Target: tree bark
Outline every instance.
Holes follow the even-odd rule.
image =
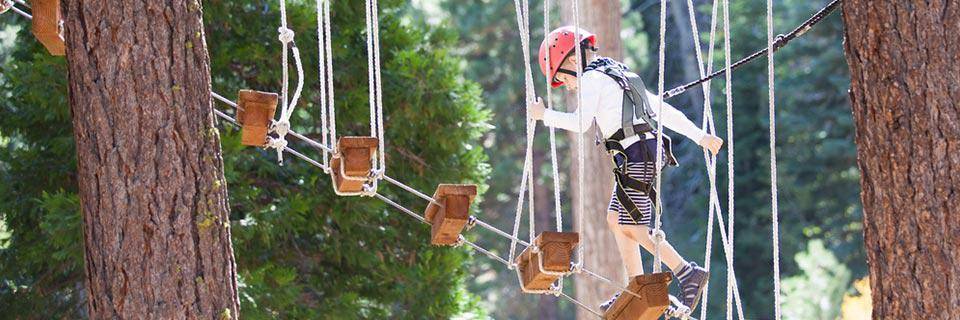
[[[571,204],[576,215],[582,215],[582,224],[581,245],[584,249],[584,266],[612,280],[625,284],[625,270],[612,234],[607,225],[605,217],[613,185],[612,167],[610,157],[595,146],[594,142],[597,129],[595,125],[583,135],[584,143],[584,171],[586,176],[583,185],[578,185],[578,163],[577,133],[569,133],[570,142],[571,172],[571,191],[574,196]],[[580,27],[597,34],[601,55],[622,60],[622,42],[620,38],[621,22],[621,3],[616,0],[580,0]],[[574,276],[576,298],[594,309],[618,290],[614,287],[586,275]],[[572,2],[560,2],[562,20],[565,24],[574,25]],[[565,100],[568,111],[575,111],[577,104],[575,94],[566,94]],[[595,316],[584,310],[577,308],[577,319],[594,319]],[[584,201],[583,212],[578,211],[580,201]],[[583,188],[583,199],[578,198],[579,188]]]
[[[219,137],[211,110],[209,62],[203,30],[202,11],[199,1],[99,1],[65,0],[64,4],[70,99],[77,148],[79,185],[84,225],[85,264],[89,316],[93,319],[229,319],[237,316],[239,307],[235,264],[230,239],[229,216]]]
[[[960,113],[960,45],[956,40],[960,30],[960,3],[950,1],[844,0],[843,17],[846,29],[845,51],[851,72],[850,95],[855,123],[864,215],[864,238],[870,272],[874,319],[960,319],[960,212]]]

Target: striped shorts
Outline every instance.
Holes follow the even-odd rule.
[[[647,193],[628,188],[625,190],[628,196],[638,208],[642,214],[638,222],[634,220],[620,202],[616,195],[616,185],[614,185],[612,192],[611,199],[608,206],[608,212],[618,212],[618,223],[621,225],[642,225],[651,226],[652,222],[652,202],[650,197]],[[639,162],[627,162],[626,172],[628,176],[641,181],[652,183],[655,178],[656,172],[656,162],[641,161]]]

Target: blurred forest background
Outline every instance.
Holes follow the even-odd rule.
[[[574,319],[574,305],[555,298],[520,294],[513,271],[468,249],[429,247],[426,227],[372,199],[336,199],[323,172],[295,160],[277,168],[272,152],[241,148],[238,131],[224,125],[223,144],[244,318],[491,318],[502,319]],[[504,230],[512,225],[524,149],[523,62],[513,0],[382,0],[380,17],[389,171],[427,193],[439,182],[485,183],[475,214]],[[835,14],[776,54],[778,145],[784,316],[789,319],[854,319],[870,309],[861,296],[867,271],[862,245],[861,211],[853,127],[847,95],[849,79],[843,54],[841,16]],[[75,173],[76,169],[63,58],[49,56],[28,32],[28,22],[9,13],[0,17],[0,296],[0,319],[80,318],[85,315],[82,234]],[[771,319],[773,306],[766,69],[762,59],[733,73],[736,146],[736,269],[747,319]],[[241,88],[279,91],[280,80],[277,1],[203,1],[214,89],[230,98]],[[665,227],[673,245],[689,259],[703,263],[709,186],[698,146],[675,138],[681,168],[669,171],[664,179]],[[333,24],[337,107],[341,133],[366,134],[367,96],[362,1],[333,1]],[[659,0],[621,0],[622,32],[627,63],[650,83],[656,83]],[[288,1],[291,22],[304,57],[307,81],[304,103],[292,121],[299,132],[319,133],[315,2]],[[670,2],[667,20],[666,87],[671,88],[697,78],[695,56],[685,3]],[[766,46],[763,4],[736,0],[730,4],[733,60]],[[549,153],[546,130],[540,126],[535,150],[537,219],[545,227],[553,219]],[[786,33],[824,5],[826,0],[777,0],[775,6],[777,33]],[[709,308],[712,320],[724,312],[724,260],[716,234]],[[670,101],[699,124],[703,102],[698,89]],[[532,56],[543,35],[543,1],[532,1],[530,24]],[[706,53],[712,0],[694,0],[701,39]],[[505,256],[509,242],[476,230],[471,238]],[[712,87],[718,132],[726,132],[721,80]],[[562,185],[569,185],[566,135],[559,134]],[[388,194],[404,203],[422,205],[416,198],[389,188]],[[570,196],[565,187],[562,196],[567,223],[571,223]],[[726,170],[718,170],[720,197],[726,199]],[[538,96],[546,96],[542,75],[534,71]],[[714,66],[722,66],[722,51],[718,50]],[[587,152],[602,152],[588,141]],[[562,111],[562,98],[553,101]],[[599,212],[584,218],[601,219]]]

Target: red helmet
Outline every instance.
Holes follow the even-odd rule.
[[[560,70],[560,66],[570,53],[574,52],[577,44],[584,40],[589,41],[590,47],[596,47],[597,43],[595,34],[589,32],[581,28],[579,40],[577,39],[575,26],[564,26],[551,31],[542,42],[539,49],[538,61],[542,72],[550,78],[552,87],[556,88],[564,84],[555,79],[556,73]]]

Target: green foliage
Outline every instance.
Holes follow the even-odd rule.
[[[319,169],[289,157],[284,166],[276,166],[274,152],[240,146],[238,130],[223,122],[221,136],[231,208],[231,228],[240,284],[241,317],[252,319],[450,318],[460,314],[482,315],[473,296],[464,290],[471,253],[463,249],[430,247],[428,227],[372,198],[338,198],[333,194],[329,177]],[[84,317],[82,239],[75,175],[76,165],[66,93],[65,60],[48,56],[22,28],[14,49],[0,52],[5,61],[0,79],[0,153],[0,215],[11,237],[0,244],[0,307],[5,317],[76,318]],[[380,24],[388,174],[428,193],[439,183],[481,183],[491,171],[478,140],[488,128],[489,113],[482,108],[479,87],[463,78],[462,61],[448,51],[456,44],[456,36],[445,29],[401,20],[401,15],[407,8],[402,0],[381,1]],[[276,1],[211,1],[204,2],[205,38],[210,54],[213,89],[229,98],[242,88],[279,92],[281,78],[280,47],[276,31],[280,19]],[[362,2],[337,1],[333,3],[334,69],[338,126],[341,135],[369,135],[364,10]],[[319,132],[316,21],[314,2],[290,2],[287,15],[304,59],[307,86],[292,122],[295,130],[315,137]],[[426,203],[400,190],[382,184],[381,193],[419,212]],[[304,145],[292,145],[320,160],[320,154]]]
[[[824,246],[824,242],[820,240],[810,241],[806,250],[797,254],[795,258],[801,273],[783,280],[782,284],[783,296],[783,317],[787,319],[835,319],[840,315],[841,307],[840,303],[848,289],[851,278],[851,273],[833,253]]]

